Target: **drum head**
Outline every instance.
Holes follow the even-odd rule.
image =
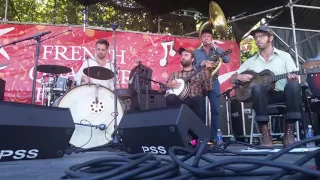
[[[68,92],[63,96],[58,104],[58,108],[59,107],[69,108],[71,112],[73,119],[74,123],[76,123],[76,127],[70,142],[74,146],[82,148],[89,148],[104,145],[112,140],[112,136],[111,136],[114,131],[114,93],[108,89],[102,86],[97,86],[94,84],[90,85],[84,85],[78,86]],[[117,110],[118,108],[117,125],[121,121],[123,114],[123,110],[119,99],[117,97]],[[106,125],[106,130],[101,130],[95,127],[90,127],[89,125],[99,126],[100,125]],[[78,125],[83,124],[85,125]]]

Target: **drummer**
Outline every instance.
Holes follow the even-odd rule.
[[[113,72],[113,67],[109,59],[108,58],[108,53],[109,43],[106,39],[101,39],[97,41],[95,46],[96,56],[95,60],[91,59],[84,61],[79,70],[76,74],[74,79],[76,83],[76,85],[88,84],[89,82],[94,84],[98,84],[103,86],[111,90],[112,92],[114,89],[113,80],[112,78],[108,80],[101,80],[90,78],[84,74],[83,70],[86,68],[93,66],[100,66],[109,69]]]

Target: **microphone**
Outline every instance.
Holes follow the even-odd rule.
[[[132,77],[129,79],[128,84],[132,84],[133,82],[134,77],[136,76],[137,70],[136,70]]]
[[[244,12],[235,16],[232,16],[231,19],[233,20],[237,18],[241,17],[247,14],[247,12]]]
[[[105,124],[95,125],[88,124],[74,123],[74,124],[83,126],[92,127],[93,127],[100,130],[105,130],[106,129],[106,125]]]
[[[72,30],[71,26],[69,26],[69,31],[71,32],[73,37],[75,37],[75,36]]]
[[[87,9],[86,7],[83,11],[83,31],[85,34],[86,30],[86,25],[87,21],[86,17],[87,13]]]
[[[100,62],[96,61],[98,60],[93,59],[86,55],[85,56],[85,60],[92,60],[96,62],[100,65]]]

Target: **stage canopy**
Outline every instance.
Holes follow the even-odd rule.
[[[209,7],[210,0],[142,0],[134,0],[138,3],[147,9],[149,9],[152,14],[159,15],[179,10],[186,9],[199,11],[201,13],[206,16],[208,16],[209,10],[208,5]],[[252,0],[215,0],[220,6],[224,13],[227,18],[229,17],[236,16],[245,12],[247,16],[248,15],[271,9],[277,7],[285,5],[290,1],[288,0],[270,0],[266,1]],[[320,24],[317,19],[320,15],[320,10],[301,8],[294,8],[294,13],[296,28],[307,29],[320,29]],[[256,16],[253,16],[248,18],[237,21],[232,23],[233,28],[233,32],[237,41],[240,42],[241,38],[260,20],[267,15],[267,13]],[[270,21],[270,25],[274,26],[287,27],[291,27],[291,20],[290,11],[287,6],[281,14],[282,9],[275,10],[272,14],[279,14],[277,17]],[[320,6],[320,1],[316,0],[300,0],[297,4],[312,6]],[[86,6],[95,4],[99,2],[107,1],[109,0],[76,0]]]

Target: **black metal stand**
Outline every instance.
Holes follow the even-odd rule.
[[[48,32],[39,33],[34,35],[30,37],[19,40],[14,41],[4,45],[0,46],[0,48],[11,45],[15,45],[17,43],[32,39],[35,39],[36,41],[36,51],[34,67],[33,74],[33,80],[32,93],[31,104],[34,104],[35,98],[36,86],[36,82],[37,70],[38,62],[40,51],[40,45],[41,41],[40,40],[42,36],[46,35],[51,33],[51,31],[46,31]]]
[[[113,55],[114,62],[113,60],[114,66],[114,92],[115,92],[116,92],[117,86],[117,80],[116,82],[117,75],[116,77],[117,73],[116,71],[117,69],[116,52],[116,30],[119,26],[118,24],[112,23],[111,25],[112,27],[114,39],[114,57]],[[114,135],[112,141],[113,144],[118,144],[119,142],[117,124],[118,111],[117,102],[117,97],[116,93],[115,93],[114,94]]]
[[[236,138],[234,137],[232,124],[231,115],[232,114],[231,111],[231,104],[230,93],[235,89],[239,87],[238,85],[234,85],[232,88],[228,89],[224,92],[222,93],[218,96],[217,97],[225,96],[224,97],[226,98],[227,106],[227,113],[229,118],[230,116],[230,119],[228,119],[228,123],[230,128],[230,132],[229,136],[230,138],[229,142],[236,142]]]

